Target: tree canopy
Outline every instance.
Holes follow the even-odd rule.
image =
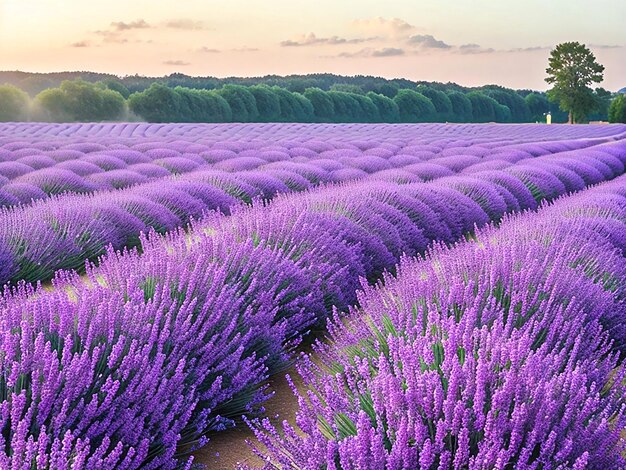
[[[609,107],[608,114],[608,119],[610,123],[626,123],[626,95],[622,94],[618,94],[618,95],[611,103]]]
[[[15,121],[22,121],[28,119],[29,109],[29,99],[27,94],[15,86],[6,84],[0,86],[0,122]]]
[[[82,80],[63,81],[59,87],[47,89],[39,93],[35,98],[35,104],[40,115],[38,117],[46,120],[63,121],[109,121],[120,120],[125,116],[126,102],[119,92]]]
[[[553,86],[547,93],[549,101],[558,102],[561,109],[568,113],[568,122],[573,123],[581,121],[598,106],[598,102],[590,85],[594,83],[600,83],[603,79],[604,66],[598,63],[593,53],[583,44],[576,42],[568,42],[557,45],[551,52],[547,72],[548,76],[545,81]]]

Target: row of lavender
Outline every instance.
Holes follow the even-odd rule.
[[[536,213],[506,218],[501,227],[480,229],[471,240],[451,248],[437,247],[423,259],[406,259],[399,265],[397,278],[386,276],[384,286],[366,287],[359,297],[361,308],[331,326],[331,342],[316,346],[316,357],[304,356],[298,369],[305,383],[300,390],[293,388],[300,401],[296,429],[285,422],[279,430],[267,420],[256,423],[256,434],[267,450],[259,453],[270,468],[387,469],[482,468],[625,468],[626,387],[624,361],[626,343],[626,176],[561,201]]]
[[[25,285],[0,299],[0,368],[0,466],[15,468],[174,468],[178,463],[182,447],[202,440],[204,433],[231,425],[233,417],[256,410],[264,398],[263,380],[285,367],[292,348],[308,330],[322,326],[333,308],[343,310],[354,304],[362,277],[373,281],[396,265],[403,253],[422,253],[431,241],[453,242],[472,230],[510,211],[537,207],[535,194],[547,200],[571,190],[556,175],[568,175],[566,158],[561,162],[519,171],[528,176],[526,184],[508,172],[490,172],[429,183],[399,185],[387,182],[352,183],[297,195],[281,196],[269,206],[242,210],[229,217],[214,214],[188,231],[143,239],[143,252],[109,253],[97,267],[89,268],[86,280],[74,274],[58,274],[53,291],[36,291]]]
[[[557,128],[553,131],[523,127],[509,128],[506,135],[503,127],[454,126],[454,132],[436,133],[439,128],[431,126],[380,126],[368,130],[367,138],[363,139],[363,126],[351,127],[320,125],[303,126],[295,124],[235,126],[171,126],[129,124],[113,125],[70,125],[13,124],[0,126],[0,206],[15,206],[66,192],[85,193],[129,187],[171,175],[211,169],[237,172],[260,168],[269,175],[291,169],[286,163],[311,164],[309,171],[323,173],[324,181],[341,181],[366,176],[374,171],[391,170],[389,177],[417,178],[418,167],[402,172],[398,168],[418,164],[425,160],[448,167],[451,159],[439,158],[461,155],[471,159],[464,164],[476,163],[479,156],[497,160],[505,150],[518,150],[516,144],[540,141],[550,137],[559,141],[529,146],[527,156],[590,146],[594,141],[610,139],[624,132],[624,128],[585,128],[576,132],[566,128]],[[573,142],[566,142],[572,134],[578,139]]]
[[[176,178],[164,179],[112,192],[99,192],[94,195],[65,195],[25,206],[0,211],[0,284],[22,280],[32,282],[50,279],[57,269],[80,269],[86,260],[100,256],[109,243],[118,249],[136,245],[140,233],[153,229],[161,234],[185,225],[212,209],[229,214],[232,207],[243,202],[249,203],[255,198],[271,199],[278,193],[301,191],[327,182],[364,179],[397,183],[413,183],[458,175],[465,177],[445,180],[450,187],[477,185],[475,174],[492,169],[491,180],[509,180],[500,190],[508,201],[511,196],[504,193],[515,190],[506,184],[523,184],[530,188],[536,201],[615,177],[623,173],[626,139],[599,144],[594,139],[563,142],[545,142],[487,149],[484,144],[466,147],[466,155],[458,155],[457,147],[443,148],[439,157],[423,145],[411,155],[399,153],[384,157],[368,155],[347,157],[361,167],[348,169],[329,157],[302,163],[283,161],[266,165],[260,169],[230,173],[216,170],[194,171]],[[236,158],[222,160],[234,165]],[[552,153],[565,148],[578,149]],[[391,164],[404,167],[390,169]],[[511,175],[519,181],[511,183]]]

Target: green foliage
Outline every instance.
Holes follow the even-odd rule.
[[[587,117],[591,121],[608,121],[608,111],[613,97],[612,93],[601,87],[599,87],[594,90],[595,99],[596,103],[595,111]]]
[[[330,91],[335,91],[348,93],[361,95],[365,95],[365,93],[361,86],[355,84],[341,83],[337,83],[330,86]]]
[[[327,95],[332,99],[335,112],[334,122],[376,122],[379,120],[378,109],[371,99],[366,96],[351,93],[336,91],[329,91]]]
[[[289,91],[285,89],[276,86],[271,88],[279,99],[280,109],[280,117],[279,121],[284,122],[310,122],[314,120],[314,108],[310,101],[304,96],[299,93]]]
[[[500,104],[506,106],[510,111],[511,117],[504,121],[499,121],[496,115],[496,119],[500,122],[514,122],[521,123],[530,121],[530,111],[524,99],[516,91],[494,85],[490,85],[480,89],[484,94],[492,98]]]
[[[436,110],[431,100],[420,93],[409,89],[403,89],[398,91],[397,95],[393,98],[399,109],[400,117],[401,122],[431,122],[435,120],[436,116]]]
[[[493,99],[481,92],[475,91],[467,94],[467,97],[470,101],[472,105],[473,115],[473,121],[479,123],[492,122],[496,120],[496,111],[495,107],[498,103]]]
[[[107,79],[103,81],[97,82],[97,84],[106,89],[112,90],[117,92],[121,94],[126,100],[130,96],[130,92],[128,89],[121,81],[113,79]]]
[[[292,95],[294,102],[294,106],[296,117],[296,122],[312,122],[314,119],[314,109],[312,103],[302,94],[297,92],[293,92]]]
[[[452,83],[422,82],[366,76],[341,76],[330,74],[320,74],[239,78],[193,77],[178,73],[159,78],[137,76],[117,77],[112,75],[89,72],[66,72],[46,74],[33,74],[22,72],[0,72],[0,80],[6,80],[29,92],[49,88],[48,92],[37,99],[35,109],[41,113],[36,118],[59,120],[109,120],[115,108],[107,111],[104,105],[96,112],[94,106],[98,99],[91,99],[83,88],[89,88],[88,92],[116,92],[125,97],[132,111],[144,119],[155,122],[249,122],[290,121],[313,122],[491,122],[521,122],[543,120],[547,107],[552,112],[553,122],[561,122],[567,116],[553,103],[545,104],[545,94],[526,90],[517,91],[493,85],[472,90]],[[79,114],[60,85],[66,79],[80,77],[82,99],[88,112]],[[610,96],[605,90],[597,89],[592,96],[583,96],[588,101],[593,99],[598,112],[587,117],[594,120],[606,119]]]
[[[417,89],[418,92],[430,99],[434,106],[436,111],[436,119],[439,121],[450,121],[454,119],[453,114],[453,109],[452,104],[447,94],[442,91],[432,88],[426,86],[420,85]]]
[[[238,85],[226,85],[216,91],[221,96],[227,101],[230,106],[232,113],[232,120],[235,122],[256,122],[259,117],[259,113],[254,95],[246,87]]]
[[[545,122],[545,115],[550,109],[550,104],[546,95],[542,93],[533,92],[525,96],[525,101],[530,113],[530,120],[538,122]]]
[[[610,123],[626,123],[626,95],[620,93],[611,103],[609,107],[608,114],[608,119]]]
[[[334,118],[335,114],[334,106],[332,97],[326,92],[318,88],[309,88],[304,91],[304,95],[312,104],[314,111],[315,120],[319,122],[332,122]]]
[[[554,102],[558,102],[561,109],[569,113],[569,123],[580,122],[591,112],[597,108],[598,103],[590,86],[593,83],[600,83],[603,79],[604,66],[598,63],[593,53],[584,45],[577,42],[568,42],[557,45],[551,52],[547,71],[548,77],[544,80],[553,86],[548,92],[548,98]]]
[[[473,118],[473,114],[472,103],[468,97],[463,92],[453,91],[447,94],[452,106],[452,117],[451,121],[456,122],[472,122]]]
[[[130,111],[141,117],[149,122],[177,122],[181,113],[182,101],[179,95],[173,89],[158,83],[154,83],[145,91],[138,93],[133,93],[128,100],[128,104]]]
[[[276,122],[280,120],[281,114],[281,110],[279,97],[273,89],[266,85],[256,85],[248,88],[254,97],[259,114],[259,120],[265,122]]]
[[[496,103],[492,106],[494,106],[495,118],[496,122],[505,123],[512,122],[512,114],[508,106]]]
[[[107,88],[103,88],[82,80],[63,81],[60,87],[44,90],[35,97],[35,104],[44,119],[55,121],[105,121],[122,119],[126,110],[126,102],[121,94]]]
[[[23,121],[28,119],[29,109],[29,100],[28,96],[25,92],[14,86],[6,84],[0,86],[0,122],[15,121]]]
[[[177,118],[177,122],[228,122],[232,120],[232,113],[227,101],[213,91],[191,89],[177,86],[174,90],[177,94],[180,100],[180,105]]]
[[[400,114],[398,106],[394,100],[384,95],[372,92],[368,92],[366,96],[371,100],[378,110],[378,115],[380,122],[391,123],[398,122],[400,119]]]

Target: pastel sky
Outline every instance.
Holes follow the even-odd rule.
[[[604,87],[613,91],[626,86],[626,0],[409,0],[106,0],[0,0],[0,70],[52,71],[89,70],[125,75],[130,74],[160,75],[177,72],[193,75],[232,76],[326,72],[352,75],[362,74],[436,81],[451,81],[470,86],[493,83],[519,88],[545,89],[544,73],[550,48],[562,41],[578,41],[587,44],[606,67]]]

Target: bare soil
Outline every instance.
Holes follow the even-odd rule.
[[[209,470],[229,470],[238,468],[238,464],[244,465],[254,468],[259,468],[263,467],[263,461],[254,454],[251,446],[246,441],[253,443],[258,447],[263,448],[252,432],[244,423],[233,429],[210,436],[210,441],[203,447],[194,453],[194,463],[204,464]],[[266,414],[274,424],[287,420],[294,426],[296,412],[298,408],[298,402],[286,379],[285,375],[288,373],[299,389],[301,385],[301,379],[293,367],[285,373],[278,374],[270,379],[269,385],[274,394],[265,404]]]

